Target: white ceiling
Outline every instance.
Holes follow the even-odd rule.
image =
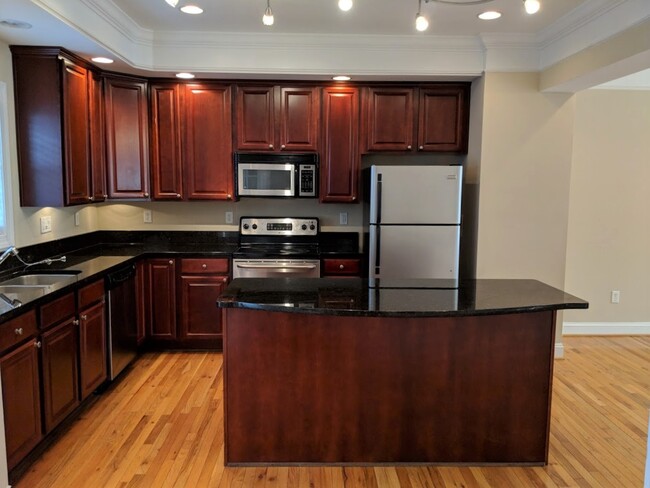
[[[522,71],[540,69],[632,25],[650,13],[650,0],[541,0],[542,10],[533,16],[525,14],[522,0],[491,0],[478,5],[454,5],[422,0],[422,11],[430,20],[429,31],[419,34],[413,27],[418,0],[355,0],[352,10],[344,13],[337,8],[337,0],[270,0],[276,20],[272,27],[263,26],[261,20],[267,0],[191,0],[205,10],[198,16],[184,14],[166,4],[164,0],[11,0],[0,2],[0,20],[9,19],[30,22],[32,29],[14,29],[0,24],[0,39],[9,44],[62,46],[86,58],[101,55],[116,58],[113,70],[153,76],[169,76],[177,70],[190,70],[204,77],[298,77],[320,79],[337,72],[356,74],[358,79],[432,79],[450,77],[470,79],[486,70]],[[476,15],[486,10],[499,10],[503,15],[497,21],[480,21]],[[180,0],[180,6],[190,0]]]

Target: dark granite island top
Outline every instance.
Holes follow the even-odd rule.
[[[556,310],[567,308],[587,308],[587,302],[534,280],[480,280],[464,283],[459,290],[370,288],[363,279],[234,279],[218,302],[224,310],[224,377],[225,465],[360,464],[458,464],[544,465],[548,460]]]
[[[224,308],[239,308],[312,314],[339,315],[420,317],[482,315],[529,312],[549,310],[588,308],[587,302],[536,280],[483,279],[463,282],[458,289],[437,288],[435,280],[384,281],[381,288],[369,288],[367,280],[352,278],[288,278],[266,279],[237,279],[232,281],[217,302]]]

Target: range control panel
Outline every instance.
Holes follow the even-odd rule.
[[[319,226],[318,218],[281,218],[271,217],[267,218],[247,217],[241,217],[240,222],[240,235],[247,235],[274,236],[315,236],[318,234]]]

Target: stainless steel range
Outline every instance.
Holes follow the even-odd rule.
[[[233,278],[297,277],[320,277],[320,265],[318,241],[319,222],[317,218],[275,218],[241,217],[240,222],[240,246],[233,256]]]

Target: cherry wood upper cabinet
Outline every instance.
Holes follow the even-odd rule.
[[[310,86],[301,86],[239,85],[237,89],[236,102],[236,146],[238,150],[265,151],[318,151],[320,102],[320,92],[318,87]]]
[[[95,202],[101,202],[107,199],[106,167],[105,148],[104,111],[103,84],[101,73],[89,70],[89,121],[92,183],[91,200]]]
[[[415,89],[411,87],[370,87],[365,90],[364,98],[365,148],[369,151],[409,151],[413,148],[415,115],[414,110]]]
[[[186,199],[207,200],[232,200],[234,191],[234,178],[232,156],[232,92],[230,86],[205,82],[198,84],[188,84],[184,86],[183,149],[183,175],[185,182]]]
[[[21,206],[60,206],[88,203],[91,197],[91,174],[89,131],[89,73],[82,61],[59,48],[37,48],[26,46],[12,46],[14,79],[14,85]]]
[[[272,151],[276,148],[275,137],[275,115],[274,86],[255,86],[238,86],[236,98],[236,119],[237,123],[236,142],[237,149],[255,151]]]
[[[115,199],[145,199],[149,197],[149,166],[147,88],[145,80],[128,77],[111,75],[104,78],[106,144],[108,183],[108,197]]]
[[[401,151],[446,152],[467,153],[467,147],[469,116],[469,83],[441,83],[410,87],[367,87],[364,94],[363,123],[363,132],[364,150],[369,152],[380,151]]]
[[[423,87],[419,89],[419,113],[418,136],[418,151],[437,151],[467,153],[469,113],[468,107],[469,97],[469,85],[441,85],[439,86]]]
[[[157,200],[178,200],[183,198],[182,156],[181,151],[181,85],[176,83],[158,83],[150,85],[151,127],[151,150],[152,192],[153,198]]]
[[[353,87],[325,87],[323,91],[323,112],[322,116],[323,132],[322,136],[320,198],[321,202],[356,202],[358,194],[358,182],[360,158],[358,145],[359,133],[359,117],[360,105],[358,89]]]

